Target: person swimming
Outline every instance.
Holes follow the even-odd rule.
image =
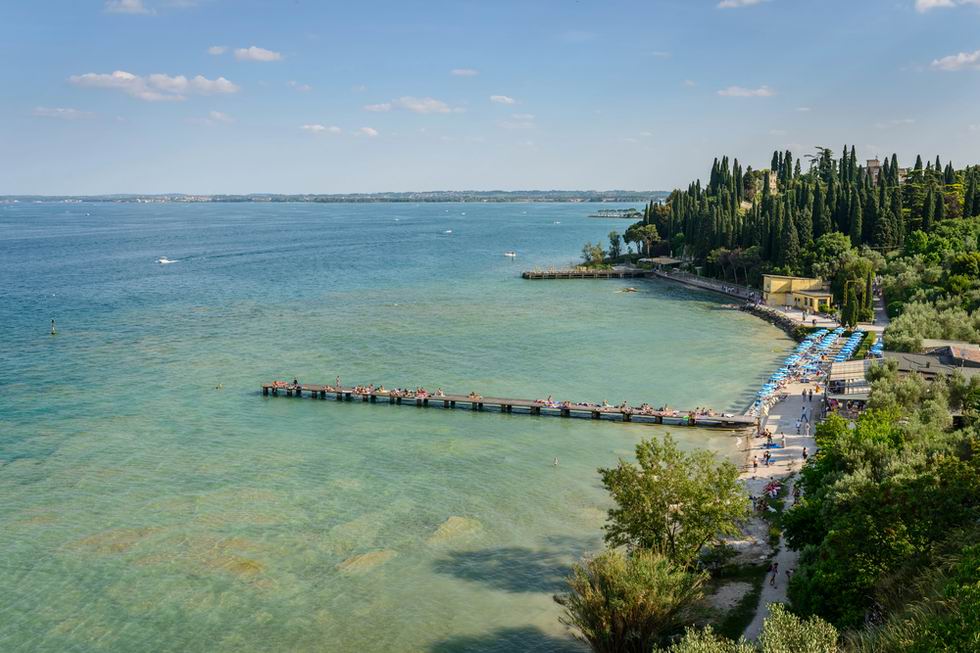
[[[558,457],[555,457],[553,462],[553,466],[556,467],[560,466],[560,462]]]

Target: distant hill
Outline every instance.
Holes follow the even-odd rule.
[[[402,202],[586,202],[590,203],[609,202],[638,202],[661,201],[669,195],[667,191],[591,190],[582,191],[542,190],[510,191],[491,190],[487,191],[434,191],[333,194],[260,194],[235,195],[217,194],[210,195],[172,194],[131,194],[56,196],[0,196],[0,202],[60,201],[71,202],[171,202],[315,202],[331,203]]]

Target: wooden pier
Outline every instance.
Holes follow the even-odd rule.
[[[533,270],[522,272],[522,278],[527,279],[607,279],[640,278],[647,277],[650,271],[638,268],[598,269],[575,268],[563,269]]]
[[[636,408],[605,407],[591,404],[553,403],[531,400],[451,394],[433,394],[417,395],[413,393],[393,394],[389,391],[359,392],[352,387],[335,387],[327,385],[288,384],[281,381],[262,384],[262,396],[309,397],[313,399],[333,399],[337,401],[359,401],[365,403],[379,403],[426,408],[460,409],[540,416],[572,417],[649,424],[661,424],[732,430],[754,429],[757,425],[757,418],[742,414],[696,414],[690,411],[642,411]]]

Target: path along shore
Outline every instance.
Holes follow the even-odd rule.
[[[762,497],[767,484],[774,480],[786,483],[786,479],[800,470],[803,464],[803,448],[810,456],[817,450],[813,432],[816,419],[822,418],[823,394],[817,390],[817,383],[796,382],[785,386],[786,397],[774,405],[762,419],[761,430],[773,434],[774,443],[781,443],[785,434],[786,448],[767,449],[772,452],[771,465],[762,464],[767,440],[765,436],[751,436],[741,444],[745,457],[741,478],[751,496]],[[771,602],[786,602],[787,571],[795,570],[799,552],[790,550],[781,536],[774,562],[778,563],[778,573],[774,584],[770,584],[767,575],[754,619],[743,634],[749,639],[755,639],[760,633]],[[746,529],[747,538],[757,540],[758,548],[749,542],[752,551],[757,551],[758,562],[767,558],[768,522],[754,514]],[[810,426],[809,435],[798,434],[796,424],[805,408]],[[786,502],[792,503],[792,480],[788,488]],[[753,470],[753,457],[758,460],[758,470]],[[809,398],[810,389],[814,392],[812,402]],[[805,390],[808,398],[802,397]]]

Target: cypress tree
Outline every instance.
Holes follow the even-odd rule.
[[[896,186],[899,184],[899,171],[897,159],[897,155],[893,152],[891,159],[891,177],[890,181],[891,185]]]
[[[789,267],[795,270],[799,267],[800,253],[800,241],[796,226],[794,217],[789,210],[783,216],[782,221],[781,250],[780,252],[783,266]]]
[[[860,198],[856,192],[852,198],[850,209],[850,226],[849,233],[852,244],[856,247],[861,244],[863,215]]]
[[[813,201],[813,237],[816,239],[823,235],[832,231],[828,212],[825,203],[820,183],[819,182],[815,185]]]
[[[936,204],[933,189],[930,187],[927,192],[923,203],[922,220],[922,230],[927,233],[931,231],[935,215],[935,208]]]
[[[917,155],[915,164],[914,169],[914,171],[919,172],[923,171],[923,164],[921,155]]]
[[[944,181],[946,185],[955,184],[955,171],[953,167],[952,162],[948,162],[944,175],[945,177]]]
[[[868,270],[865,283],[865,308],[870,311],[873,311],[873,274],[871,270]]]
[[[939,155],[936,156],[936,157],[934,169],[936,173],[940,173],[943,169],[941,163]]]
[[[904,238],[906,231],[904,213],[902,203],[902,196],[897,187],[891,196],[890,216],[893,226],[892,228],[894,241],[890,244],[901,246],[904,242]],[[882,209],[883,214],[887,209],[883,204]]]
[[[934,216],[934,221],[938,223],[943,221],[945,218],[945,194],[941,189],[936,192],[936,206]]]
[[[845,295],[845,302],[842,314],[842,320],[845,325],[853,327],[857,324],[857,304],[856,293],[854,288],[854,284],[847,284]]]
[[[963,217],[969,217],[973,215],[973,208],[975,203],[975,199],[977,191],[977,182],[975,170],[971,170],[969,174],[969,180],[964,198],[963,211]]]

